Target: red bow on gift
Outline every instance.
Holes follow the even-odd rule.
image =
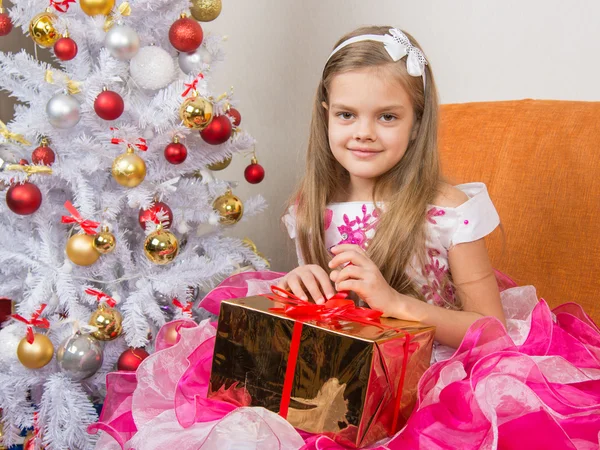
[[[174,298],[172,303],[177,307],[181,309],[182,313],[182,314],[186,315],[190,317],[192,316],[192,302],[187,301],[185,306],[176,298]]]
[[[33,344],[34,338],[33,326],[48,329],[50,325],[48,319],[44,318],[40,319],[39,317],[47,306],[46,304],[41,304],[39,308],[35,311],[30,320],[28,320],[21,316],[17,314],[10,315],[11,317],[28,325],[27,332],[27,341],[29,344]]]
[[[96,229],[100,223],[88,220],[84,220],[79,213],[75,208],[70,201],[66,201],[64,205],[67,210],[71,213],[71,217],[67,216],[62,216],[61,223],[69,224],[74,223],[78,223],[85,233],[92,235],[96,234]]]
[[[116,305],[117,301],[108,295],[100,291],[90,288],[89,288],[85,290],[85,293],[96,297],[98,302],[103,301],[104,301],[110,306],[108,307],[114,308]]]
[[[349,295],[345,292],[339,292],[323,304],[319,305],[303,300],[291,293],[277,286],[270,286],[274,295],[265,295],[265,297],[273,301],[286,304],[284,307],[274,308],[270,308],[270,311],[281,313],[293,319],[306,320],[315,320],[323,322],[332,322],[338,320],[343,320],[356,322],[368,325],[372,325],[382,328],[386,328],[379,322],[383,312],[367,308],[356,307],[353,301],[345,298]],[[285,296],[278,295],[280,292]]]

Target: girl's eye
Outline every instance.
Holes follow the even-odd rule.
[[[380,117],[382,118],[384,122],[390,122],[396,119],[396,117],[394,115],[390,114],[385,114]]]
[[[352,117],[353,119],[353,114],[348,112],[340,112],[336,114],[339,117],[345,120],[350,120]]]

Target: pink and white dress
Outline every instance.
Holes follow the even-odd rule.
[[[600,331],[578,304],[566,303],[551,311],[545,301],[538,299],[532,286],[516,287],[509,278],[498,276],[502,301],[507,321],[507,330],[496,318],[482,318],[471,326],[458,349],[436,346],[432,365],[419,381],[417,406],[405,427],[394,437],[373,447],[380,449],[596,449],[600,448]],[[90,432],[105,431],[96,448],[104,450],[156,450],[176,445],[178,450],[215,449],[344,449],[326,436],[307,435],[297,431],[277,415],[262,408],[233,405],[206,398],[215,331],[209,320],[198,324],[190,320],[180,320],[180,338],[175,345],[167,344],[161,331],[157,337],[156,351],[141,364],[136,373],[117,372],[108,375],[106,400],[99,422],[90,427]],[[443,307],[439,281],[448,271],[448,252],[452,246],[481,239],[497,227],[499,218],[485,186],[479,182],[458,186],[470,199],[456,208],[430,206],[427,215],[427,253],[429,260],[424,268],[410,272],[428,302]],[[364,246],[376,231],[378,212],[373,203],[330,203],[325,212],[325,238],[328,248],[341,242]],[[230,277],[203,299],[200,305],[215,314],[222,299],[267,293],[269,285],[285,274],[272,272],[247,272]],[[284,219],[291,237],[295,238],[295,225],[292,210]]]

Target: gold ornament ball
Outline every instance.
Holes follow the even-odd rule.
[[[219,213],[221,224],[230,225],[237,223],[243,216],[243,202],[229,191],[226,192],[226,193],[216,198],[213,204],[213,208]]]
[[[160,228],[148,235],[144,244],[144,252],[148,259],[155,264],[164,265],[173,261],[177,254],[179,249],[178,241],[175,235],[169,231]]]
[[[99,329],[91,334],[94,338],[101,341],[110,341],[115,339],[122,334],[122,316],[118,310],[102,305],[100,305],[96,311],[92,315],[89,321],[89,324]]]
[[[34,333],[34,342],[30,344],[25,336],[20,342],[17,348],[17,355],[20,362],[26,367],[30,369],[38,369],[48,364],[52,359],[54,352],[54,348],[50,339],[45,335],[37,333]]]
[[[180,108],[180,118],[186,127],[201,130],[207,127],[211,122],[213,118],[213,106],[211,102],[204,98],[197,96],[193,96],[185,99]]]
[[[83,12],[89,16],[102,15],[108,15],[111,11],[115,4],[115,0],[80,0],[80,6]]]
[[[89,266],[95,263],[101,255],[93,246],[94,237],[86,234],[76,234],[71,236],[67,242],[66,251],[68,258],[74,263],[80,266]]]
[[[35,43],[36,43],[42,47],[48,48],[53,46],[57,40],[61,37],[54,27],[54,23],[58,20],[56,15],[50,12],[43,12],[37,15],[30,21],[29,30],[30,34]]]
[[[215,171],[219,171],[224,169],[228,167],[232,161],[232,157],[230,156],[225,159],[221,161],[211,164],[207,166],[209,170]]]
[[[191,0],[190,11],[192,15],[197,21],[206,22],[210,22],[218,17],[222,9],[222,0]]]
[[[144,160],[135,154],[132,148],[129,148],[126,153],[118,156],[114,161],[112,167],[112,174],[115,180],[121,185],[127,187],[136,187],[143,181],[146,175],[146,166]]]
[[[175,345],[179,336],[178,326],[181,324],[176,323],[172,323],[165,326],[166,328],[164,332],[163,337],[166,343],[170,345]]]
[[[103,254],[107,254],[115,250],[116,244],[116,239],[114,235],[110,232],[106,226],[102,231],[95,235],[93,241],[93,246],[99,253]]]

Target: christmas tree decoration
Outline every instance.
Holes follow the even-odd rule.
[[[137,54],[140,48],[140,40],[136,31],[127,25],[117,24],[108,31],[105,38],[104,45],[108,49],[110,54],[115,58],[122,61],[131,59]]]
[[[27,181],[20,184],[13,184],[8,190],[6,194],[6,203],[10,210],[19,215],[29,215],[35,213],[41,205],[42,201],[42,193],[36,185]]]
[[[51,166],[55,160],[55,154],[53,150],[48,146],[48,142],[47,138],[42,138],[41,141],[40,146],[35,149],[32,154],[31,159],[33,164],[42,164],[47,166]]]
[[[102,231],[96,234],[93,239],[93,246],[95,250],[101,254],[107,254],[113,252],[116,247],[116,239],[114,235],[110,232],[108,226],[103,226]]]
[[[144,245],[144,252],[147,258],[153,263],[159,265],[164,265],[173,261],[177,255],[179,248],[178,241],[174,234],[167,230],[165,230],[159,225],[156,231],[149,234],[146,239]]]
[[[197,94],[194,90],[192,96],[185,99],[182,104],[179,111],[181,120],[186,127],[201,130],[205,129],[213,120],[213,106],[210,101],[197,95]]]
[[[56,358],[59,367],[62,372],[67,374],[75,381],[81,381],[93,375],[99,370],[102,365],[103,359],[103,344],[89,334],[78,331],[63,341],[59,346],[56,353]]]
[[[111,11],[115,4],[115,0],[80,0],[79,3],[81,8],[83,12],[89,16],[102,15],[108,15]]]
[[[100,303],[97,309],[90,318],[89,325],[97,328],[97,331],[92,332],[91,335],[96,339],[102,341],[110,341],[115,339],[121,335],[122,329],[122,317],[119,311],[111,307],[106,306],[104,303]]]
[[[232,225],[238,222],[242,218],[244,209],[242,201],[237,197],[228,189],[226,193],[216,198],[213,203],[213,209],[219,213],[220,217],[220,223],[227,225]]]
[[[196,51],[190,52],[181,52],[178,57],[179,68],[188,75],[199,73],[203,68],[204,65],[210,65],[212,62],[212,56],[204,46],[200,46]]]
[[[223,170],[229,166],[232,161],[232,156],[227,157],[221,161],[207,165],[208,170],[217,171]]]
[[[191,0],[190,12],[195,19],[201,22],[210,22],[218,17],[222,9],[222,0]]]
[[[181,17],[172,24],[169,30],[169,41],[174,48],[181,52],[193,52],[201,45],[203,38],[203,31],[201,26],[195,20],[188,18],[185,14],[181,14]]]
[[[200,133],[200,135],[205,142],[212,145],[217,145],[225,143],[232,136],[232,124],[227,115],[221,115],[213,118],[213,119]]]
[[[258,251],[256,244],[249,238],[248,239],[247,237],[242,240],[243,244],[251,249],[257,256],[263,260],[266,267],[270,269],[270,264],[268,260],[265,256],[265,255]]]
[[[32,432],[28,432],[24,440],[23,445],[23,450],[44,450],[47,448],[43,445],[40,445],[39,442],[42,442],[41,441],[38,435]]]
[[[29,320],[20,315],[14,313],[11,317],[27,325],[26,337],[21,340],[17,348],[17,355],[20,362],[26,367],[32,369],[38,369],[48,364],[51,360],[53,356],[54,350],[52,343],[48,337],[42,334],[34,333],[33,327],[49,329],[50,325],[48,319],[40,317],[47,305],[42,303],[37,310],[32,315]]]
[[[78,51],[78,47],[76,43],[73,39],[69,37],[68,31],[63,34],[63,37],[59,38],[54,45],[54,52],[57,58],[63,61],[67,61],[71,60],[76,56]]]
[[[113,178],[121,185],[127,187],[136,187],[143,181],[146,175],[146,166],[144,160],[134,153],[134,149],[130,146],[128,146],[127,152],[118,156],[113,163],[111,171]]]
[[[170,54],[160,47],[154,46],[148,46],[140,49],[130,62],[130,75],[137,85],[143,89],[156,90],[167,86],[175,78],[175,67],[174,62]]]
[[[40,45],[41,47],[48,48],[52,47],[60,37],[60,35],[56,30],[54,25],[58,20],[56,15],[48,11],[45,11],[34,16],[29,25],[29,31],[30,35],[36,44]]]
[[[31,145],[29,141],[28,141],[20,134],[12,132],[8,129],[5,123],[0,120],[0,135],[4,137],[8,141],[12,141],[20,143],[24,145]]]
[[[116,92],[107,90],[107,88],[103,86],[103,91],[97,96],[94,102],[94,110],[99,117],[105,120],[116,120],[121,116],[124,110],[124,102],[122,97]]]
[[[141,348],[130,348],[123,352],[120,356],[117,363],[117,369],[120,371],[136,371],[140,364],[145,359],[149,356],[148,352]]]
[[[170,345],[174,345],[178,342],[180,335],[179,331],[181,327],[181,323],[176,321],[168,323],[163,326],[163,337],[166,344]]]
[[[68,240],[66,246],[66,253],[68,258],[75,264],[81,266],[89,266],[95,263],[101,255],[93,246],[94,237],[87,234],[80,234],[82,233],[71,236]]]
[[[230,117],[233,118],[233,125],[234,127],[238,127],[240,125],[241,121],[241,116],[240,112],[236,109],[232,107],[231,107],[227,110],[226,114]]]
[[[48,102],[46,106],[46,114],[50,123],[56,128],[65,129],[74,127],[80,121],[80,103],[75,97],[66,93],[57,93]]]
[[[2,6],[2,1],[0,0],[0,37],[8,35],[11,31],[13,26],[12,23],[10,16],[7,14]]]
[[[143,230],[146,230],[146,223],[151,222],[156,224],[160,224],[163,229],[168,229],[171,227],[173,220],[173,213],[169,206],[165,203],[156,201],[149,209],[140,209],[138,217],[139,223]]]
[[[169,144],[165,147],[164,152],[165,159],[170,163],[175,165],[183,163],[187,157],[187,149],[184,145],[180,143],[178,138],[179,137],[175,136],[172,143]]]
[[[253,157],[251,160],[251,164],[247,166],[244,172],[244,176],[247,181],[252,184],[258,184],[264,179],[265,175],[265,171],[263,167],[259,164],[257,158]]]

